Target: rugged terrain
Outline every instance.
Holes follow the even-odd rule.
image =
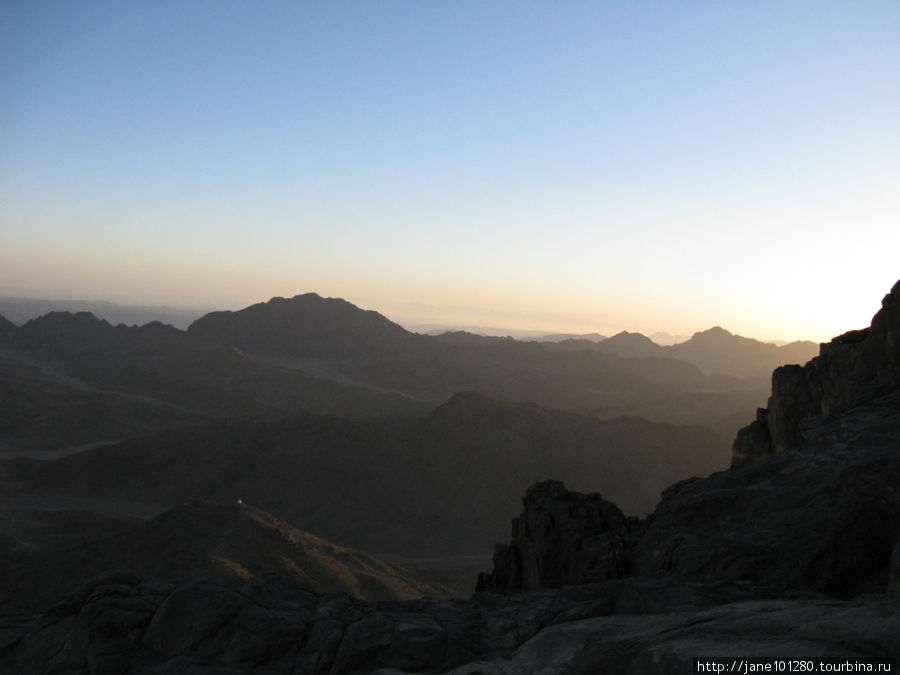
[[[89,579],[112,569],[128,569],[161,578],[179,580],[220,577],[248,580],[261,574],[276,574],[310,589],[325,593],[344,593],[360,600],[404,600],[424,597],[447,597],[448,590],[426,582],[407,570],[301,531],[265,512],[244,503],[218,504],[207,502],[189,502],[175,507],[146,522],[142,522],[118,534],[59,550],[43,552],[19,551],[0,579],[0,604],[6,612],[44,609],[58,596],[71,589],[71,579]]]
[[[652,509],[661,491],[671,482],[689,475],[704,475],[728,465],[726,448],[715,449],[715,437],[705,429],[651,423],[634,418],[606,421],[526,404],[501,403],[472,392],[462,393],[410,423],[388,425],[299,414],[276,422],[239,422],[177,430],[89,450],[49,462],[22,458],[0,463],[0,494],[11,500],[29,497],[97,499],[158,505],[159,511],[195,498],[230,503],[241,498],[303,529],[357,549],[410,556],[465,555],[484,553],[506,532],[507,514],[515,509],[522,490],[537,479],[551,475],[583,490],[597,485],[619,500],[630,513],[643,515]],[[28,539],[21,526],[17,536]]]
[[[513,521],[511,542],[496,549],[494,569],[479,578],[479,592],[469,599],[369,603],[307,590],[300,583],[273,576],[178,581],[139,571],[109,571],[81,585],[41,613],[6,617],[0,627],[0,668],[16,671],[287,673],[420,672],[498,673],[561,672],[683,673],[704,656],[870,659],[896,662],[900,655],[900,454],[900,281],[866,330],[849,333],[822,347],[818,360],[792,370],[789,387],[776,371],[768,410],[734,442],[735,467],[711,475],[679,482],[667,489],[653,512],[642,520],[625,514],[605,495],[569,491],[559,480],[538,482],[525,494],[523,513]],[[540,438],[535,412],[468,393],[378,441],[379,426],[362,424],[356,431],[394,458],[399,439],[445,439],[450,429],[492,427],[506,417],[525,420],[523,429]],[[36,490],[40,482],[27,459],[4,464],[6,484]],[[81,456],[112,460],[110,445],[46,465],[63,466]],[[174,475],[192,466],[191,442],[184,443]],[[328,421],[298,419],[300,429],[329,433]],[[49,470],[44,488],[80,472]],[[238,429],[222,427],[220,445],[225,446]],[[251,465],[236,463],[235,475],[253,474]],[[267,431],[275,437],[296,432],[276,426]],[[97,481],[96,472],[85,471],[86,480]],[[453,453],[465,454],[464,442]]]

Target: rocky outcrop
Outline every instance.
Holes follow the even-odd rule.
[[[498,546],[495,552],[493,573],[479,575],[477,589],[503,593],[541,588],[556,588],[566,585],[585,583],[620,578],[625,570],[626,537],[638,520],[625,517],[619,508],[599,495],[570,492],[559,481],[546,481],[532,486],[523,498],[524,512],[512,522],[512,543],[507,546]]]
[[[463,673],[602,672],[684,673],[692,659],[705,654],[744,653],[747,644],[753,644],[754,654],[789,657],[897,658],[900,617],[895,602],[886,600],[846,603],[817,599],[768,599],[750,584],[686,584],[662,580],[632,579],[506,596],[484,593],[465,601],[360,602],[341,595],[317,595],[278,577],[257,577],[250,581],[205,580],[176,584],[120,570],[91,579],[43,615],[0,623],[0,672],[160,673],[165,672],[265,673],[452,672]]]
[[[884,396],[860,404],[837,415],[806,426],[802,438],[804,450],[779,453],[712,476],[675,485],[666,492],[655,512],[645,522],[638,542],[630,553],[632,573],[653,576],[675,575],[694,580],[749,579],[786,587],[811,588],[846,598],[866,591],[883,592],[887,584],[890,555],[900,534],[900,453],[896,452],[900,426],[900,388]]]
[[[776,369],[772,376],[772,391],[767,410],[758,412],[757,421],[739,431],[733,446],[733,465],[737,466],[773,453],[802,448],[803,444],[803,426],[806,420],[836,412],[877,391],[900,385],[900,280],[882,300],[882,307],[874,317],[869,328],[847,332],[820,346],[820,354],[804,366],[788,365]]]
[[[869,592],[883,592],[888,587],[892,552],[900,536],[900,462],[900,392],[899,388],[804,427],[803,451],[782,452],[702,479],[686,480],[667,489],[655,511],[640,523],[619,517],[616,508],[598,495],[571,494],[559,483],[550,482],[534,485],[525,497],[525,512],[513,521],[512,544],[496,549],[493,573],[482,575],[478,588],[501,592],[630,576],[669,577],[702,582],[745,580],[780,589],[806,589],[846,598]]]

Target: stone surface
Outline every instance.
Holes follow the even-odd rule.
[[[672,574],[692,580],[739,579],[758,581],[786,588],[807,588],[847,597],[866,592],[883,592],[887,585],[890,554],[900,534],[900,455],[897,451],[900,434],[900,389],[804,427],[802,451],[782,452],[709,477],[677,484],[665,492],[655,512],[645,520],[634,547],[629,551],[630,571],[637,575],[662,576]]]
[[[803,448],[802,424],[813,418],[837,412],[876,391],[897,387],[900,382],[900,280],[884,298],[869,328],[847,332],[820,346],[820,354],[803,366],[790,365],[777,368],[772,374],[772,391],[765,414],[759,414],[755,422],[739,432],[733,446],[733,465],[738,465],[764,457],[770,453]]]
[[[626,539],[637,519],[625,517],[616,505],[603,499],[599,494],[584,494],[568,491],[559,481],[546,481],[530,487],[523,499],[524,511],[512,523],[512,543],[507,546],[498,546],[494,556],[494,572],[480,576],[477,589],[504,593],[522,590],[556,587],[618,578],[624,574]]]
[[[0,673],[35,672],[162,673],[170,672],[263,673],[447,672],[588,672],[604,665],[608,672],[682,672],[686,661],[700,655],[735,654],[752,642],[755,655],[897,657],[900,653],[895,637],[900,633],[900,604],[885,598],[847,602],[811,597],[788,600],[771,597],[771,592],[749,583],[698,584],[635,578],[504,596],[486,592],[465,600],[431,600],[366,603],[343,596],[319,596],[277,576],[244,580],[208,580],[175,585],[123,572],[91,581],[54,609],[26,620],[6,621],[0,628]]]

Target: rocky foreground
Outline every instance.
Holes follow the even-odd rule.
[[[91,580],[40,615],[7,616],[0,624],[0,672],[171,673],[296,673],[427,672],[482,673],[694,673],[694,660],[710,656],[900,660],[900,285],[898,281],[868,330],[842,336],[806,367],[774,375],[771,405],[735,442],[735,467],[711,476],[677,483],[666,491],[655,511],[643,521],[628,517],[599,495],[572,493],[555,480],[537,484],[524,496],[524,511],[513,523],[511,543],[496,550],[494,570],[478,579],[480,591],[467,600],[359,601],[344,595],[318,595],[278,576],[174,583],[127,571],[108,572]]]
[[[342,595],[320,596],[278,577],[258,577],[248,582],[206,580],[177,585],[127,572],[111,572],[90,581],[39,618],[6,618],[0,626],[0,672],[171,673],[312,673],[407,672],[504,673],[548,672],[593,673],[601,663],[605,672],[656,673],[689,673],[694,658],[719,655],[831,657],[897,657],[900,619],[897,602],[881,596],[842,602],[817,596],[773,599],[750,583],[697,584],[636,578],[507,596],[484,592],[467,601],[426,600],[367,604]]]

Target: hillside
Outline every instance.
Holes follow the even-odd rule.
[[[21,387],[39,391],[48,377],[82,390],[101,390],[143,398],[181,408],[199,416],[223,420],[252,419],[276,419],[299,411],[337,415],[354,419],[386,419],[409,418],[426,408],[400,396],[346,385],[252,361],[238,350],[192,339],[189,335],[170,326],[152,322],[141,327],[113,326],[87,313],[74,314],[55,312],[29,322],[14,331],[0,336],[0,347],[7,360],[38,367],[35,380],[30,384],[22,380]]]
[[[301,415],[270,423],[234,423],[179,430],[97,448],[49,462],[16,460],[0,463],[0,482],[17,486],[9,493],[134,501],[170,506],[196,498],[227,503],[242,498],[297,526],[338,543],[369,551],[425,555],[483,554],[506,529],[504,514],[514,507],[524,487],[548,474],[576,485],[600,487],[632,513],[645,513],[653,507],[660,491],[673,480],[708,473],[728,465],[727,445],[702,428],[673,426],[632,418],[604,421],[527,404],[502,403],[474,393],[458,394],[437,409],[406,424],[387,425]]]
[[[624,331],[609,338],[595,343],[577,339],[563,340],[557,347],[567,349],[592,349],[600,352],[635,358],[658,357],[673,358],[694,365],[707,375],[719,374],[751,379],[767,376],[774,368],[787,363],[804,363],[816,354],[818,346],[811,341],[797,341],[780,346],[733,334],[718,326],[696,333],[690,339],[663,347],[642,334]]]
[[[900,428],[900,281],[867,329],[846,334],[824,347],[819,360],[774,377],[771,408],[759,419],[753,439],[766,441],[760,453],[741,456],[741,466],[670,485],[652,514],[638,521],[599,494],[572,492],[555,480],[543,480],[527,490],[508,545],[496,548],[494,570],[479,579],[480,591],[468,600],[367,603],[309,592],[298,585],[272,578],[163,582],[145,574],[119,572],[90,579],[44,614],[6,617],[0,628],[0,669],[24,672],[75,670],[314,673],[397,672],[561,673],[620,672],[676,675],[696,669],[698,658],[728,666],[734,656],[753,666],[767,658],[883,672],[900,658],[900,523],[898,435]],[[539,436],[554,414],[529,405],[512,406],[465,392],[405,429],[409,437],[443,436],[460,428],[525,429]],[[790,410],[792,436],[773,436],[768,417]],[[21,461],[2,465],[15,472],[29,464]],[[793,399],[785,394],[800,391],[810,395]]]
[[[191,336],[225,347],[235,347],[255,361],[346,383],[396,392],[408,397],[439,403],[458,391],[477,390],[500,400],[536,402],[541,405],[609,418],[625,414],[681,424],[716,424],[732,415],[751,411],[764,398],[766,383],[761,379],[748,381],[732,377],[709,377],[694,365],[678,359],[641,336],[633,336],[650,344],[653,353],[627,353],[649,358],[628,358],[602,350],[606,342],[570,341],[547,343],[481,336],[460,331],[431,336],[410,333],[375,312],[362,310],[343,300],[308,294],[289,299],[277,298],[234,312],[215,312],[196,321],[188,331]],[[734,355],[735,365],[744,357]]]
[[[5,565],[0,580],[0,610],[7,612],[46,608],[48,602],[60,594],[72,590],[73,583],[94,577],[108,570],[128,570],[168,580],[185,580],[209,577],[222,577],[248,580],[258,575],[275,574],[318,593],[343,593],[362,600],[405,600],[423,597],[446,597],[447,591],[423,581],[410,572],[357,551],[339,546],[300,530],[250,505],[239,503],[224,505],[207,502],[191,502],[176,506],[153,519],[114,536],[79,545],[65,550],[34,554]]]

